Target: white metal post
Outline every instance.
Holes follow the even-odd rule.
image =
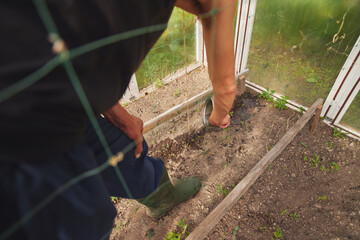
[[[360,36],[359,36],[351,52],[339,74],[327,98],[322,111],[321,115],[332,122],[332,124],[338,124],[348,108],[359,91],[360,87]]]
[[[128,101],[136,99],[139,97],[139,92],[138,85],[137,83],[135,74],[133,74],[131,78],[130,82],[126,91],[124,95],[123,94],[123,99],[127,100]]]
[[[238,6],[236,23],[235,40],[235,50],[234,48],[236,58],[235,63],[235,73],[237,74],[243,72],[246,68],[247,61],[250,48],[250,44],[255,15],[256,7],[257,0],[239,0],[239,4]]]
[[[201,22],[198,18],[196,21],[196,41],[196,61],[199,62],[204,63],[204,45],[203,34],[203,30]]]

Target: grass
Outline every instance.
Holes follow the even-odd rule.
[[[333,132],[333,136],[339,138],[345,138],[345,136],[347,133],[342,132],[341,129],[339,129],[335,127],[334,126]]]
[[[183,11],[177,8],[175,8],[172,14],[166,31],[162,35],[155,45],[150,51],[140,67],[136,72],[136,76],[139,88],[141,89],[150,84],[168,75],[185,66],[184,47],[183,18]],[[185,21],[186,39],[186,52],[187,64],[193,63],[196,59],[195,40],[195,17],[189,13],[185,13],[184,17]]]
[[[360,34],[360,26],[356,23],[360,22],[360,0],[320,0],[316,1],[310,0],[258,0],[248,62],[249,71],[249,79],[257,84],[271,88],[295,101],[309,107],[318,97],[326,98],[357,38]],[[360,94],[359,93],[342,122],[360,130]],[[339,32],[338,39],[332,43],[334,36]]]
[[[260,94],[257,96],[260,98],[264,98],[265,100],[265,101],[274,103],[274,105],[273,106],[279,110],[283,110],[288,108],[287,107],[286,104],[288,103],[287,100],[289,100],[288,96],[281,96],[281,98],[279,99],[274,100],[273,95],[276,92],[273,90],[269,90],[269,88],[266,88],[266,91],[264,91]]]
[[[359,92],[349,107],[347,111],[343,117],[340,123],[350,128],[354,128],[355,130],[360,131],[360,92]]]

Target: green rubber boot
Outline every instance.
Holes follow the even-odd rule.
[[[161,217],[169,211],[174,206],[191,198],[200,190],[201,186],[201,182],[195,177],[189,177],[179,180],[174,186],[170,181],[165,165],[162,171],[162,176],[158,188],[152,193],[145,198],[136,200],[147,207],[147,214],[152,217],[157,218]]]

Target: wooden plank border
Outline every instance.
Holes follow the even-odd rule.
[[[218,206],[204,219],[186,239],[189,240],[196,240],[205,238],[207,235],[213,228],[223,217],[236,203],[239,199],[251,186],[260,176],[264,172],[268,166],[285,148],[294,138],[297,134],[305,125],[310,119],[318,107],[322,105],[323,99],[319,98],[308,110],[280,140],[255,166],[240,182]]]

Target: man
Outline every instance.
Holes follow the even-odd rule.
[[[143,121],[128,113],[118,102],[127,87],[131,76],[163,31],[156,31],[129,38],[91,51],[53,69],[39,81],[0,103],[0,239],[98,239],[110,233],[116,212],[110,201],[109,196],[133,198],[148,207],[148,215],[155,217],[161,217],[175,205],[192,197],[199,191],[201,182],[192,176],[172,185],[162,160],[147,156],[147,146],[142,136]],[[49,36],[38,11],[43,12],[48,8],[65,47],[59,50],[55,49],[55,53],[75,49],[86,44],[112,35],[145,27],[166,23],[175,5],[202,18],[210,75],[214,91],[214,109],[209,119],[211,123],[220,127],[227,127],[230,123],[229,113],[235,97],[233,34],[233,22],[236,0],[154,0],[150,1],[140,0],[125,1],[121,0],[47,0],[45,6],[41,1],[5,0],[0,3],[0,95],[24,78],[36,71],[54,57],[54,41],[49,41]],[[105,118],[98,117],[98,123],[109,146],[112,155],[116,156],[134,142],[136,146],[124,154],[123,160],[114,167],[101,168],[109,161],[106,149],[89,121],[82,103],[67,74],[77,75],[93,112],[98,116],[102,113]]]

